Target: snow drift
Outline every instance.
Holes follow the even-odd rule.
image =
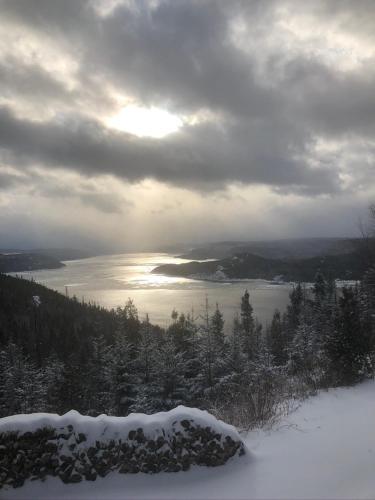
[[[220,421],[205,411],[180,406],[173,410],[150,415],[132,414],[127,417],[112,417],[101,415],[95,418],[80,415],[77,411],[71,411],[62,416],[44,413],[11,416],[0,419],[0,486],[23,486],[25,479],[44,479],[48,476],[58,476],[65,483],[79,482],[83,479],[94,480],[99,476],[104,477],[111,471],[117,470],[121,473],[135,473],[176,472],[189,469],[191,465],[217,466],[226,463],[232,456],[245,454],[245,447],[235,428]]]

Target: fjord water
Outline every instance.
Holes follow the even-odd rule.
[[[90,301],[107,308],[114,308],[124,305],[129,298],[133,299],[142,320],[148,312],[151,322],[164,327],[170,323],[172,309],[186,313],[193,311],[197,320],[203,312],[207,294],[211,313],[217,302],[222,311],[226,322],[226,329],[230,328],[234,316],[239,310],[241,297],[246,289],[248,289],[255,314],[262,323],[270,322],[274,309],[284,310],[288,301],[288,296],[291,288],[289,284],[277,285],[261,280],[246,280],[229,283],[194,280],[185,278],[164,276],[150,273],[158,265],[169,263],[182,263],[187,261],[168,254],[154,253],[131,253],[126,254],[99,256],[86,259],[65,262],[66,268],[25,272],[21,273],[24,278],[31,278],[48,287],[70,296],[75,296],[80,300]]]

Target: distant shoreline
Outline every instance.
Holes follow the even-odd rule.
[[[65,262],[75,260],[79,260],[92,257],[90,253],[74,249],[37,249],[30,251],[12,249],[6,250],[0,250],[0,272],[5,273],[15,273],[35,271],[59,269],[65,267]]]
[[[275,286],[295,286],[300,282],[296,281],[277,281],[269,280],[262,278],[234,278],[220,279],[212,277],[197,276],[193,275],[188,275],[183,278],[199,281],[228,284],[243,283],[258,281],[264,282],[265,284]],[[334,279],[335,283],[337,287],[341,288],[347,286],[355,286],[358,282],[358,280],[350,280]],[[314,281],[301,281],[301,283],[309,288],[314,285]],[[181,277],[179,276],[176,275],[176,277]],[[160,274],[165,276],[165,274]]]

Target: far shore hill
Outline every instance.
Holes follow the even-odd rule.
[[[0,272],[5,273],[31,271],[45,269],[57,269],[65,266],[64,261],[87,258],[92,256],[87,252],[75,249],[37,249],[29,251],[14,249],[0,249]]]
[[[212,259],[212,254],[220,250],[220,245],[213,248],[207,248],[193,249],[189,255],[199,255],[200,261],[193,261],[181,264],[165,264],[157,267],[151,272],[158,274],[216,281],[229,281],[241,279],[264,279],[280,283],[285,282],[313,282],[316,275],[320,271],[327,279],[348,280],[359,280],[368,267],[366,261],[360,253],[358,247],[358,242],[334,239],[319,239],[318,244],[315,248],[315,255],[301,258],[296,255],[304,252],[308,255],[314,254],[312,240],[301,240],[297,245],[297,249],[293,253],[293,246],[289,239],[277,246],[277,241],[262,248],[260,244],[256,245],[258,254],[248,252],[244,250],[244,246],[221,245],[221,249],[230,255],[220,259]],[[279,258],[269,258],[258,253],[266,253],[271,251],[283,256]],[[188,258],[189,254],[185,254],[183,258]]]
[[[224,258],[247,253],[256,255],[270,259],[299,259],[310,258],[325,255],[335,255],[349,253],[356,249],[361,241],[359,238],[317,237],[310,238],[293,238],[261,241],[222,241],[198,245],[177,256],[189,260],[198,260],[215,259],[219,260]]]

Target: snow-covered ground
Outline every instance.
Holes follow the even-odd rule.
[[[125,475],[115,473],[97,481],[66,485],[53,477],[44,482],[27,482],[23,488],[0,492],[1,499],[28,499],[32,500],[73,499],[103,500],[108,499],[188,499],[313,498],[375,498],[375,381],[370,381],[352,388],[344,388],[325,392],[305,402],[298,410],[283,421],[278,428],[270,432],[250,432],[246,439],[250,454],[246,457],[236,458],[224,466],[215,468],[197,467],[187,472],[174,473]]]

